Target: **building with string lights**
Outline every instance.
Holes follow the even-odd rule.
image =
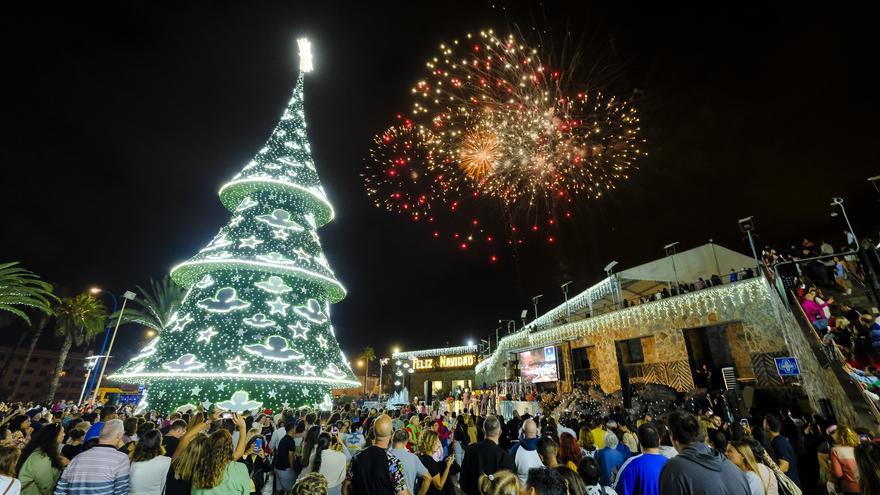
[[[395,391],[406,389],[411,397],[417,397],[429,404],[435,397],[445,397],[458,388],[465,389],[479,388],[475,375],[475,369],[480,357],[478,345],[460,346],[392,353],[393,384]]]
[[[534,389],[568,393],[575,387],[600,390],[605,393],[638,393],[650,384],[665,386],[682,396],[697,395],[713,390],[737,399],[745,409],[760,401],[786,401],[801,403],[801,409],[833,414],[851,424],[868,425],[877,412],[835,359],[831,359],[791,292],[784,287],[780,276],[765,275],[755,259],[711,243],[612,274],[497,342],[493,351],[475,366],[476,382],[494,384],[515,382],[535,384]],[[688,292],[673,296],[670,287],[688,282]],[[701,289],[692,283],[714,280]]]

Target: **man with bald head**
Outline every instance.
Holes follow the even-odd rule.
[[[373,444],[357,453],[352,459],[348,467],[345,481],[342,488],[342,495],[411,495],[407,489],[406,479],[401,461],[392,453],[388,449],[393,430],[391,418],[387,415],[383,414],[376,418],[372,425],[374,439]]]
[[[530,469],[544,467],[538,454],[537,449],[538,442],[537,431],[537,426],[534,420],[528,418],[523,424],[522,429],[523,433],[518,442],[512,447],[510,452],[514,459],[517,470],[517,474],[524,485],[528,477],[528,473]]]

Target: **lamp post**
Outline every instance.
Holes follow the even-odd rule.
[[[751,233],[755,227],[753,216],[749,216],[738,220],[739,225],[741,230],[746,233],[748,238],[753,255],[753,257],[757,272],[760,266],[752,234]]]
[[[678,294],[679,281],[674,257],[676,253],[676,247],[679,243],[678,241],[665,245],[664,248],[666,256],[670,256],[675,280],[675,293]]]
[[[89,383],[89,379],[92,374],[92,372],[96,366],[97,360],[104,356],[96,355],[86,357],[85,367],[87,370],[80,397],[77,403],[79,405],[81,405],[85,396],[86,388]]]
[[[865,284],[866,288],[870,286],[870,290],[865,291],[874,304],[880,303],[880,296],[877,292],[880,287],[880,281],[878,281],[876,272],[865,257],[861,258],[867,274],[871,277],[870,284]],[[853,251],[857,252],[861,251],[861,247],[847,215],[845,208],[843,199],[839,197],[833,197],[830,205],[840,207],[841,212],[846,223],[849,233],[852,237],[854,246]]]
[[[381,399],[382,394],[382,390],[383,382],[382,384],[383,373],[383,369],[385,365],[387,365],[390,360],[390,358],[385,357],[387,358],[380,358],[379,361],[380,368],[379,385],[379,395]]]
[[[605,266],[604,270],[609,281],[609,282],[613,284],[612,299],[615,305],[622,304],[621,297],[619,289],[619,284],[615,283],[618,281],[612,279],[613,273],[613,269],[619,262],[615,260],[616,261],[612,261]],[[615,301],[615,293],[617,297]]]
[[[564,298],[564,302],[566,311],[566,323],[570,323],[570,309],[568,303],[568,287],[573,281],[569,281],[564,283],[560,286],[562,290]]]
[[[101,349],[98,356],[96,358],[95,365],[96,367],[100,359],[104,357],[107,344],[108,344],[111,331],[111,325],[109,319],[105,331],[105,337],[102,343]],[[113,308],[111,315],[116,312],[118,305],[118,301],[115,295],[111,292],[103,290],[97,287],[94,287],[89,290],[91,294],[95,295],[103,293],[108,295],[111,297],[113,304]],[[97,375],[98,374],[93,374],[84,398],[88,398],[91,396]]]
[[[134,299],[137,296],[132,291],[127,291],[122,294],[123,301],[119,316],[117,317],[116,324],[112,333],[107,351],[101,366],[101,370],[98,376],[97,382],[90,400],[90,405],[93,409],[95,401],[95,397],[100,389],[100,387],[106,368],[107,363],[109,360],[115,339],[127,302]]]
[[[532,300],[534,308],[535,316],[535,320],[539,319],[538,318],[538,301],[541,296],[542,298],[542,294],[540,294],[533,297]]]

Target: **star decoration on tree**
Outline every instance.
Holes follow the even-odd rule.
[[[322,335],[321,335],[316,338],[316,340],[319,344],[319,346],[323,349],[327,349],[328,345],[327,344],[327,339]]]
[[[279,229],[274,229],[272,234],[273,238],[281,240],[287,240],[289,236],[289,234],[287,231]]]
[[[308,376],[316,376],[315,369],[317,368],[309,363],[305,363],[299,365],[303,373],[303,375]]]
[[[307,340],[307,333],[309,329],[308,327],[303,325],[302,322],[297,321],[295,325],[288,325],[288,327],[291,331],[291,338],[293,339],[298,338],[302,338],[303,340]]]
[[[181,318],[176,319],[174,323],[171,328],[171,332],[176,332],[184,330],[185,327],[194,320],[190,314],[186,314]]]
[[[191,395],[196,395],[196,396],[200,394],[202,389],[198,386],[196,386],[191,389],[191,391],[190,389]]]
[[[241,359],[241,356],[237,356],[233,359],[229,360],[225,360],[228,370],[231,371],[236,370],[234,371],[242,372],[245,365],[249,363],[249,361]]]
[[[219,391],[225,391],[225,390],[227,386],[226,384],[221,382],[221,383],[216,386],[216,389]]]
[[[275,390],[270,390],[267,394],[269,398],[274,399],[275,399],[277,394]]]
[[[308,261],[312,257],[308,254],[307,254],[303,248],[299,247],[299,248],[293,250],[293,253],[299,261]]]
[[[218,334],[211,326],[207,328],[198,332],[198,337],[196,341],[198,342],[203,341],[210,344],[212,337]]]
[[[279,295],[275,300],[266,302],[270,307],[270,314],[279,314],[286,317],[286,311],[290,306],[290,304],[285,303]]]
[[[248,248],[255,249],[258,245],[263,243],[265,241],[259,240],[256,236],[252,236],[245,238],[239,239],[239,248]]]

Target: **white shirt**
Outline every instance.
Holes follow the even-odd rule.
[[[347,459],[344,453],[329,449],[326,449],[321,452],[322,457],[319,473],[326,478],[328,485],[328,489],[342,484],[345,479]],[[315,456],[315,452],[313,451],[308,462],[307,466],[303,467],[300,476],[310,473],[311,471]]]
[[[544,466],[536,450],[529,451],[521,445],[516,451],[515,462],[517,469],[517,473],[522,483],[525,484],[527,480],[529,470],[533,468],[539,468]]]
[[[9,488],[5,495],[20,495],[21,487],[21,482],[17,479],[8,477],[4,475],[0,475],[0,494],[1,494]],[[10,487],[10,482],[12,483]]]
[[[130,467],[129,490],[129,495],[162,495],[164,491],[167,473],[171,463],[171,458],[167,456],[158,456],[146,461],[133,462]]]

